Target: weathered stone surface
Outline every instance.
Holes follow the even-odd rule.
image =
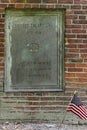
[[[10,122],[6,122],[4,123],[0,123],[0,130],[87,130],[87,126],[85,125],[72,125],[60,124],[62,125],[58,124],[54,124],[50,123],[52,124],[42,123],[36,123],[38,124],[28,123],[16,122],[12,123],[14,122],[8,123]]]

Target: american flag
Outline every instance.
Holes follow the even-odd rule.
[[[71,112],[75,114],[83,120],[87,120],[87,110],[85,106],[83,104],[80,99],[77,95],[78,94],[74,94],[72,99],[67,109],[67,112]]]

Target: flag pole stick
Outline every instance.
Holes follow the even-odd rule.
[[[63,118],[58,128],[58,130],[59,130],[64,121],[67,114],[67,112],[66,110],[65,112]],[[74,96],[72,96],[69,102],[70,103],[72,101],[73,97]],[[74,93],[74,95],[78,92],[75,90]],[[68,105],[66,109],[67,111]]]

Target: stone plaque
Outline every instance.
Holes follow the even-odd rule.
[[[8,91],[19,91],[17,90],[23,91],[30,90],[28,91],[36,90],[34,91],[42,90],[40,91],[47,90],[56,90],[61,89],[60,84],[61,80],[60,75],[60,72],[62,77],[62,70],[60,69],[63,69],[60,64],[61,61],[60,56],[60,49],[62,50],[63,49],[61,45],[62,45],[61,41],[63,37],[62,32],[63,23],[62,20],[62,11],[45,11],[47,12],[41,11],[34,11],[22,10],[18,11],[14,10],[7,10],[6,14],[6,28],[5,26],[6,32],[6,52],[7,62],[6,66],[8,66],[6,73],[6,78],[7,80],[5,89]],[[8,77],[7,75],[8,72]]]

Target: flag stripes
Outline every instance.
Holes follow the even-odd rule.
[[[87,114],[87,108],[86,110],[85,106],[81,105],[83,106],[79,106],[79,108],[80,108],[85,112],[83,113]]]
[[[75,93],[74,95],[68,107],[67,106],[67,111],[70,112],[72,112],[78,116],[83,120],[87,120],[87,110],[83,104],[77,96]]]
[[[81,118],[81,119],[86,120],[87,118],[87,113],[84,109],[83,106],[81,106],[79,107],[71,103],[68,108],[67,110],[68,112],[71,111],[72,112]]]

